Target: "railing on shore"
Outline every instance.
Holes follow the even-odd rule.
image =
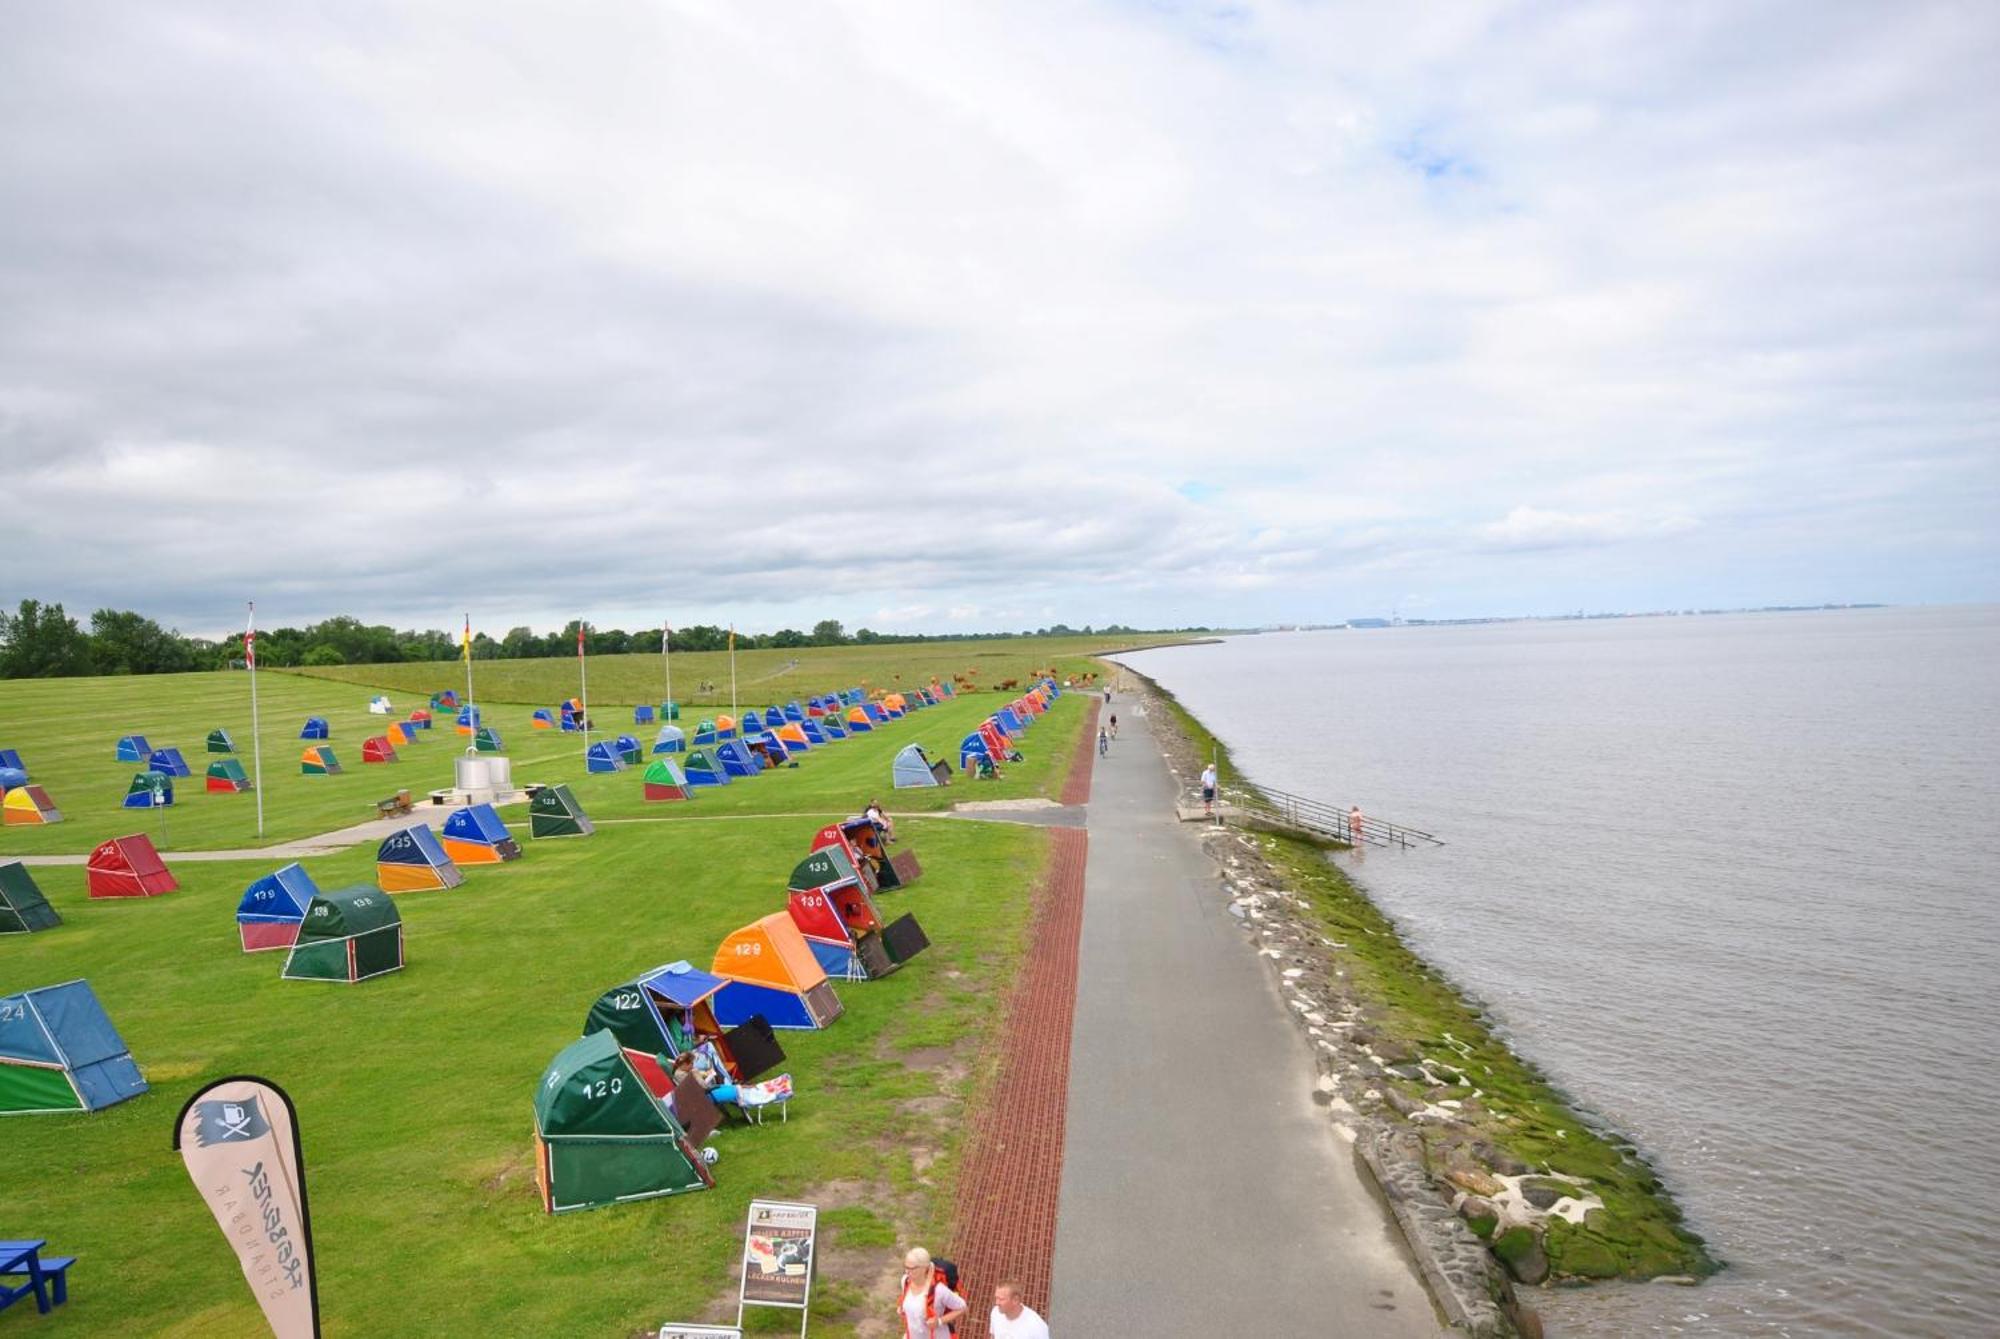
[[[1445,842],[1432,834],[1363,813],[1357,826],[1353,812],[1306,797],[1262,786],[1252,790],[1225,787],[1221,797],[1246,814],[1266,822],[1353,845],[1369,845],[1407,849],[1413,846],[1442,846]]]

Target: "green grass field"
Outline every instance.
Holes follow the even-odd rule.
[[[926,866],[922,883],[884,898],[886,911],[915,910],[935,946],[889,980],[839,987],[847,1014],[823,1034],[782,1033],[799,1090],[788,1124],[724,1130],[716,1191],[550,1218],[541,1212],[532,1179],[530,1095],[543,1066],[577,1031],[596,994],[642,969],[683,956],[704,966],[727,931],[783,905],[783,882],[815,829],[879,791],[894,813],[914,806],[886,785],[889,758],[905,741],[954,735],[1000,699],[985,694],[808,756],[803,764],[674,806],[642,805],[637,773],[584,777],[573,739],[534,734],[502,715],[519,776],[571,780],[594,818],[657,810],[662,822],[607,822],[590,839],[528,842],[521,862],[470,872],[462,889],[402,896],[409,968],[356,986],[279,981],[282,954],[241,954],[232,915],[242,887],[277,861],[178,861],[182,891],[146,901],[89,902],[80,867],[35,867],[34,875],[66,921],[51,932],[0,939],[0,992],[88,977],[153,1085],[148,1095],[98,1114],[5,1119],[0,1225],[80,1256],[68,1307],[25,1323],[49,1334],[255,1336],[263,1324],[232,1257],[167,1144],[174,1114],[200,1081],[237,1071],[265,1074],[293,1092],[305,1132],[327,1334],[629,1335],[669,1319],[696,1319],[732,1295],[738,1231],[750,1197],[814,1199],[835,1207],[815,1289],[814,1334],[844,1335],[871,1306],[863,1292],[908,1241],[937,1241],[949,1214],[963,1104],[989,1072],[1045,837],[1033,828],[905,818],[900,830]],[[190,750],[212,724],[229,726],[242,675],[0,684],[5,733],[72,816],[55,830],[7,830],[0,856],[68,828],[73,850],[130,827],[116,810],[81,803],[90,774],[131,770],[108,760],[116,734],[137,729]],[[375,794],[431,776],[458,738],[437,733],[412,762],[329,780],[266,773],[273,836],[305,834],[362,817]],[[367,692],[271,673],[260,688],[272,720],[329,714],[338,747],[359,741]],[[1011,770],[1006,793],[1058,785],[1082,714],[1074,696],[1028,735],[1033,764]],[[236,844],[249,798],[196,795],[172,816],[177,846]],[[323,888],[369,879],[374,852],[361,849],[304,862]],[[1002,788],[953,785],[942,796],[990,798]]]
[[[988,690],[1011,678],[1027,684],[1038,668],[1079,675],[1101,670],[1091,657],[1110,649],[1190,639],[1174,633],[1137,636],[1079,636],[740,651],[735,658],[738,699],[742,705],[761,705],[857,685],[893,690],[960,676]],[[549,706],[578,693],[578,664],[572,657],[548,659],[477,661],[474,686],[482,700]],[[591,657],[588,663],[590,700],[595,707],[661,702],[666,697],[662,658],[656,654]],[[464,691],[464,668],[458,661],[333,667],[295,671],[331,681],[423,696],[449,687]],[[730,660],[726,652],[676,653],[671,657],[675,698],[683,703],[726,708],[730,702]],[[710,691],[697,691],[704,679],[716,686]]]
[[[0,827],[0,855],[86,852],[107,837],[144,829],[164,851],[244,849],[313,836],[374,817],[374,800],[404,787],[418,795],[452,784],[452,759],[467,742],[442,721],[390,764],[363,765],[361,741],[384,730],[387,719],[366,712],[374,688],[280,672],[261,672],[257,682],[263,730],[264,837],[257,836],[254,795],[206,793],[204,739],[217,726],[229,730],[247,769],[251,747],[248,676],[240,673],[0,682],[0,746],[15,747],[66,818],[60,825]],[[890,758],[910,741],[955,764],[963,735],[1012,696],[982,692],[968,694],[808,755],[797,768],[706,791],[692,807],[646,805],[638,773],[588,775],[580,736],[531,729],[531,704],[482,698],[483,719],[500,730],[517,781],[568,781],[594,817],[691,817],[753,813],[854,812],[876,791],[892,810],[936,809],[966,798],[1016,798],[1059,786],[1068,751],[1029,746],[1026,761],[995,782],[889,795]],[[115,741],[125,733],[142,733],[153,746],[178,745],[197,775],[179,780],[161,841],[161,814],[119,807],[138,764],[114,762]],[[299,729],[309,714],[327,717],[341,776],[301,775]],[[649,751],[655,728],[633,725],[629,706],[593,705],[594,735],[633,733]],[[397,718],[429,696],[391,688]],[[843,686],[830,679],[797,689],[806,694]],[[755,700],[761,706],[790,699],[788,693]],[[513,662],[541,666],[574,662]]]

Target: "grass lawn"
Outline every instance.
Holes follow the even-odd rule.
[[[263,730],[265,836],[257,837],[255,795],[206,793],[204,741],[211,728],[227,728],[248,768],[251,744],[247,675],[214,673],[0,682],[0,746],[15,748],[66,818],[60,825],[0,827],[0,856],[88,851],[107,837],[144,829],[163,850],[248,848],[312,836],[374,817],[374,800],[403,787],[418,795],[452,783],[451,759],[466,742],[443,721],[391,764],[361,764],[361,740],[385,729],[386,718],[366,712],[372,688],[278,672],[261,672],[258,684]],[[796,769],[704,792],[688,815],[856,811],[876,791],[892,811],[937,809],[966,798],[1010,798],[1058,791],[1071,750],[1043,743],[1047,735],[1074,725],[1037,726],[1022,749],[1029,759],[998,781],[889,795],[890,761],[910,741],[956,764],[958,744],[972,728],[1012,696],[972,692],[807,755]],[[672,807],[643,804],[639,773],[587,775],[580,736],[530,729],[532,705],[482,701],[483,720],[499,729],[518,781],[569,781],[593,817],[661,815]],[[142,733],[154,747],[177,745],[198,775],[179,779],[161,843],[159,813],[119,807],[138,764],[113,761],[116,739],[125,733]],[[299,728],[309,714],[327,717],[341,776],[301,775]],[[656,727],[633,726],[629,707],[593,706],[593,721],[613,733],[633,733],[649,751]],[[391,689],[398,718],[429,697]],[[1076,697],[1058,700],[1058,722],[1079,705]],[[805,692],[841,686],[825,680]]]
[[[256,1336],[263,1325],[234,1260],[167,1144],[174,1113],[201,1081],[233,1072],[261,1073],[288,1087],[302,1112],[327,1334],[629,1335],[669,1319],[699,1318],[732,1292],[738,1231],[750,1197],[801,1198],[833,1206],[815,1294],[813,1333],[842,1336],[875,1307],[863,1291],[907,1241],[940,1242],[956,1174],[961,1107],[989,1071],[1046,837],[1031,828],[912,818],[899,828],[926,868],[922,883],[884,898],[886,911],[915,910],[935,947],[886,981],[839,987],[847,1013],[824,1034],[782,1033],[800,1093],[788,1124],[724,1130],[715,1191],[549,1218],[532,1183],[530,1096],[547,1060],[576,1033],[596,994],[642,969],[683,956],[704,966],[727,931],[781,906],[783,882],[820,823],[858,807],[864,772],[897,813],[913,807],[883,784],[892,752],[967,701],[808,757],[803,765],[666,809],[671,822],[608,822],[590,839],[531,842],[519,863],[470,871],[462,889],[402,896],[409,968],[356,986],[278,980],[282,954],[241,954],[232,916],[242,886],[277,862],[178,862],[182,891],[147,901],[88,902],[81,867],[36,867],[34,875],[66,921],[54,931],[0,940],[0,992],[88,977],[154,1087],[148,1095],[98,1114],[5,1119],[0,1225],[80,1256],[69,1306],[28,1323],[47,1334]],[[54,790],[69,765],[55,741],[74,736],[107,771],[111,740],[128,728],[189,748],[222,715],[242,676],[0,685],[9,740]],[[572,777],[594,818],[639,809],[637,773],[585,778],[554,755],[574,745],[504,722],[520,776]],[[306,789],[315,779],[270,776],[267,802],[298,835],[349,820],[388,784],[371,779],[342,802]],[[365,692],[337,707],[322,684],[272,673],[260,679],[288,719],[314,709],[334,718],[336,747],[360,736]],[[1038,764],[1011,774],[1008,787],[1056,783],[1082,714],[1076,697],[1028,736]],[[305,862],[322,888],[369,880],[373,851],[361,849]],[[123,828],[114,818],[77,822],[74,850]],[[211,818],[208,833],[234,843],[233,819]],[[171,819],[201,836],[194,802]],[[131,715],[141,701],[179,736]],[[945,795],[997,794],[955,785]],[[248,798],[196,796],[218,806]]]
[[[1109,649],[1190,639],[1192,635],[1148,634],[1128,636],[1082,636],[738,651],[735,659],[739,703],[762,705],[858,685],[894,690],[962,676],[985,690],[1013,678],[1026,685],[1039,668],[1080,675],[1103,669],[1091,658]],[[475,664],[475,688],[482,698],[551,707],[578,692],[578,665],[573,657],[521,660],[482,660]],[[590,700],[595,707],[661,702],[666,697],[662,659],[657,653],[590,657],[588,664]],[[464,693],[464,666],[456,661],[331,667],[296,671],[328,680],[425,696],[449,687]],[[727,709],[730,702],[730,664],[727,652],[676,653],[671,657],[675,697],[682,703]],[[716,686],[710,691],[697,691],[703,679]]]

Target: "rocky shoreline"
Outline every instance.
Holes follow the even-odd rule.
[[[1315,1096],[1380,1191],[1449,1321],[1476,1335],[1540,1334],[1540,1323],[1515,1289],[1614,1278],[1691,1282],[1718,1267],[1635,1149],[1588,1126],[1541,1076],[1504,1045],[1461,993],[1407,948],[1391,922],[1326,857],[1326,847],[1249,826],[1211,828],[1203,837],[1229,910],[1270,970],[1316,1058]],[[1175,773],[1190,787],[1212,750],[1224,754],[1225,784],[1231,781],[1225,752],[1168,691],[1121,665],[1122,684],[1144,704]]]

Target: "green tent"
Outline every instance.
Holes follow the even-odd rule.
[[[541,838],[591,834],[595,829],[567,785],[542,786],[530,801],[530,838]]]
[[[214,754],[229,754],[235,752],[233,742],[225,729],[217,728],[208,734],[206,743],[208,752]]]
[[[503,751],[502,739],[498,731],[492,727],[482,726],[477,731],[475,737],[475,751],[498,753]]]
[[[281,979],[323,980],[355,982],[403,968],[402,920],[392,897],[369,885],[358,885],[317,894],[308,906],[297,939],[288,954]]]
[[[706,1189],[713,1185],[712,1177],[670,1110],[647,1089],[612,1033],[599,1031],[572,1043],[556,1056],[538,1086],[533,1106],[536,1131],[537,1178],[546,1211],[554,1213]]]
[[[46,901],[41,891],[22,862],[15,860],[0,864],[0,934],[27,933],[51,928],[61,923],[60,917]]]

